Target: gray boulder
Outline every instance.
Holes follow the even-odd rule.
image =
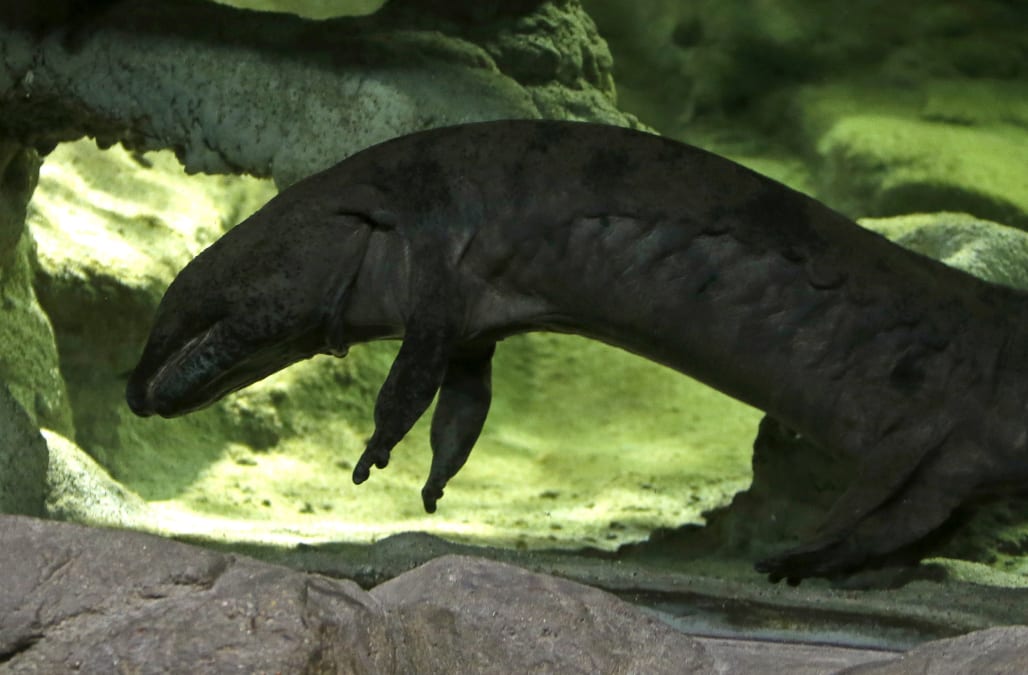
[[[140,533],[98,529],[11,516],[0,521],[0,672],[60,672],[73,663],[81,673],[136,672],[442,673],[465,672],[637,672],[660,673],[709,671],[715,663],[699,644],[610,594],[569,581],[532,573],[509,565],[456,556],[442,557],[366,593],[353,582],[307,574],[233,555],[220,554]]]
[[[402,672],[441,673],[473,672],[478,673],[674,673],[713,672],[715,663],[711,656],[697,643],[653,617],[603,591],[555,577],[533,573],[511,565],[462,556],[444,556],[372,589],[371,593],[403,626],[398,652]]]
[[[311,576],[247,559],[214,553],[140,533],[90,529],[78,526],[13,517],[0,520],[0,571],[0,673],[65,673],[73,663],[79,673],[167,673],[281,672],[286,673],[395,672],[390,622],[377,602],[353,583]]]
[[[1009,626],[978,631],[954,638],[930,642],[910,650],[901,657],[881,662],[861,665],[842,671],[847,675],[905,675],[909,673],[917,673],[925,675],[963,675],[971,673],[988,673],[998,675],[1028,673],[1028,626]]]
[[[676,673],[890,673],[1025,672],[1028,628],[994,629],[922,645],[903,655],[865,649],[687,636],[650,614],[605,592],[570,581],[472,557],[447,555],[433,560],[365,592],[352,581],[301,572],[236,555],[219,553],[136,532],[99,529],[17,516],[0,517],[0,673],[42,673],[75,671],[83,673],[245,672],[330,673]]]

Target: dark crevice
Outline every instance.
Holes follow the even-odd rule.
[[[25,653],[44,637],[42,633],[30,633],[16,638],[14,642],[10,644],[2,651],[0,651],[0,665],[7,664],[21,654]]]

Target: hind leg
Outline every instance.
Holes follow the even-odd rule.
[[[789,553],[798,553],[802,550],[820,550],[844,538],[864,519],[900,492],[922,463],[925,454],[942,443],[936,438],[933,445],[925,436],[924,427],[909,427],[896,430],[878,441],[873,451],[862,455],[857,474],[851,481],[847,489],[834,502],[811,537],[799,547]]]
[[[772,582],[785,578],[792,582],[811,576],[830,576],[852,571],[870,560],[880,558],[922,538],[938,528],[967,498],[981,481],[980,472],[976,470],[975,455],[966,445],[945,447],[926,461],[890,498],[846,527],[828,527],[812,540],[782,554],[758,563],[757,570],[768,573]],[[861,489],[856,485],[851,491]]]

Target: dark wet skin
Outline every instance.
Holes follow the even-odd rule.
[[[830,576],[855,570],[929,534],[970,496],[1028,482],[1028,343],[1023,329],[1026,295],[984,282],[892,244],[800,193],[718,156],[661,137],[604,125],[547,121],[501,121],[427,131],[372,147],[287,189],[186,266],[168,290],[126,395],[137,414],[178,415],[200,408],[297,360],[322,352],[343,355],[351,344],[380,339],[404,340],[376,402],[374,433],[353,472],[357,483],[388,463],[390,453],[438,394],[431,432],[433,462],[422,500],[432,512],[448,480],[463,466],[484,425],[491,398],[490,361],[496,341],[515,333],[538,330],[575,333],[623,348],[687,374],[761,409],[819,445],[852,454],[861,466],[851,485],[804,544],[757,565],[773,579]]]

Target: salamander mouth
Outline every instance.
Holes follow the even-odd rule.
[[[134,413],[141,416],[159,415],[163,417],[176,417],[204,408],[231,393],[256,382],[299,360],[312,356],[321,351],[316,330],[302,331],[291,337],[275,340],[257,340],[242,331],[232,330],[228,320],[220,320],[187,341],[154,369],[149,376],[141,366],[131,377],[126,392],[127,403]]]
[[[212,357],[216,352],[211,345],[221,321],[218,321],[188,340],[180,347],[175,350],[155,368],[145,368],[145,359],[133,372],[126,390],[126,400],[131,410],[137,415],[146,416],[157,414],[166,417],[184,413],[197,408],[182,409],[182,395],[187,389],[195,392],[205,388],[205,379],[209,381],[216,378],[216,365]]]

